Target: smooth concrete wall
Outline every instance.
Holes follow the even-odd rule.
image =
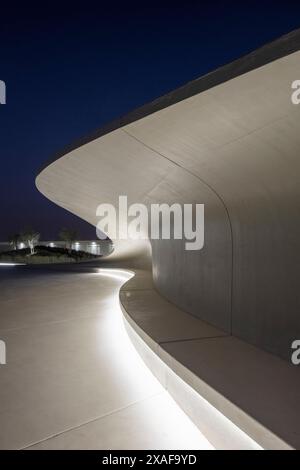
[[[205,203],[205,248],[198,252],[187,252],[180,241],[152,241],[153,276],[156,287],[163,295],[186,311],[226,331],[279,356],[289,360],[291,342],[300,337],[300,302],[298,285],[300,242],[300,107],[291,103],[291,83],[299,78],[300,48],[300,32],[296,31],[275,42],[134,112],[109,126],[74,147],[43,169],[37,178],[37,187],[45,196],[91,223],[97,225],[96,208],[101,201],[116,204],[119,194],[127,194],[129,202]],[[131,242],[130,252],[135,252],[135,242]],[[118,254],[117,242],[114,257]]]
[[[171,205],[176,201],[182,204],[201,203],[205,205],[205,236],[204,248],[200,250],[185,250],[186,240],[151,240],[154,284],[162,294],[184,310],[230,333],[231,329],[231,293],[232,271],[232,243],[230,226],[227,213],[222,202],[212,189],[182,169],[178,168],[169,175],[153,189],[147,201],[155,204],[162,201]]]

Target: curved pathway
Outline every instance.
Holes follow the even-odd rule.
[[[119,287],[129,278],[126,272],[116,271],[114,275],[99,270],[96,263],[57,268],[0,267],[0,338],[6,342],[7,352],[7,364],[0,367],[0,448],[5,449],[170,449],[210,449],[211,445],[180,409],[146,367],[131,344],[124,329],[118,298]]]

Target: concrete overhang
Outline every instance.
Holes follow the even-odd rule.
[[[292,447],[300,448],[299,417],[299,378],[294,367],[271,354],[289,360],[291,339],[300,338],[298,273],[300,246],[300,107],[292,103],[292,83],[300,77],[300,30],[296,30],[256,51],[132,112],[73,145],[57,156],[42,169],[36,179],[37,189],[50,200],[94,225],[98,223],[96,209],[100,203],[111,203],[117,207],[119,195],[128,195],[128,204],[135,202],[150,204],[154,202],[205,203],[206,213],[205,249],[198,253],[187,254],[179,243],[151,243],[154,286],[163,296],[183,310],[210,324],[220,332],[215,348],[230,352],[223,367],[231,367],[230,384],[213,379],[215,389],[250,416]],[[127,267],[149,265],[150,243],[130,243],[122,246],[117,241],[115,257],[127,259]],[[257,384],[262,401],[255,409],[255,398],[249,395],[241,382],[241,372],[246,366],[242,357],[252,367],[261,356],[261,370],[250,378]],[[182,337],[175,337],[179,351],[168,351],[180,361],[185,357],[187,367],[200,377],[204,369],[195,366],[195,353],[203,354],[203,343],[190,350],[190,364],[183,352]],[[278,377],[284,377],[285,382],[273,395],[269,409],[264,411],[264,377],[278,389]],[[244,416],[237,424],[264,445],[272,447],[271,441],[254,432]],[[261,349],[250,355],[247,342]],[[236,364],[232,360],[235,351],[239,358]],[[264,373],[271,363],[274,370]],[[242,345],[235,343],[237,337],[242,339]],[[216,356],[210,365],[216,367]],[[138,314],[134,322],[139,325]],[[290,399],[284,404],[286,394]],[[144,249],[147,256],[140,255]],[[235,420],[233,411],[229,416]],[[275,415],[280,407],[280,416]]]

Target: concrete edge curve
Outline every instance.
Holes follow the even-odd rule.
[[[271,450],[293,450],[291,446],[228,399],[173,357],[143,329],[139,325],[132,317],[121,298],[121,294],[130,280],[124,283],[119,292],[119,301],[126,331],[131,341],[148,368],[178,404],[215,448],[221,450],[258,450],[262,449]],[[135,271],[130,270],[134,276],[139,276]]]
[[[210,89],[249,72],[300,50],[300,30],[296,29],[280,37],[265,44],[249,53],[230,62],[198,78],[188,82],[180,87],[154,100],[139,107],[124,115],[117,118],[91,133],[76,140],[51,157],[40,167],[36,173],[36,178],[45,169],[57,160],[68,153],[113,131],[179,102]]]

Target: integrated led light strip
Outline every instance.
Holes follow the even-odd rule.
[[[158,379],[182,409],[197,426],[202,433],[212,444],[217,450],[263,450],[261,446],[237,426],[189,385],[166,364],[147,344],[131,325],[130,317],[124,311],[122,307],[126,329],[132,342],[148,367]]]
[[[107,300],[107,304],[110,311],[107,321],[107,334],[112,336],[115,345],[114,352],[117,356],[111,355],[110,360],[120,368],[120,374],[125,374],[129,385],[134,388],[137,387],[144,394],[153,393],[165,398],[157,400],[157,408],[154,410],[150,407],[145,406],[142,412],[145,429],[155,434],[157,428],[158,436],[162,426],[168,435],[168,439],[176,449],[189,449],[214,450],[213,446],[176,402],[170,395],[145,363],[143,359],[136,349],[127,332],[119,302],[119,290],[124,283],[134,276],[134,273],[129,271],[116,269],[101,269],[96,272],[105,280],[116,280],[115,288]]]
[[[247,449],[260,450],[263,448],[251,438],[191,387],[166,364],[153,350],[144,340],[142,336],[143,332],[138,333],[140,328],[132,325],[133,322],[120,303],[123,320],[127,334],[131,341],[135,350],[143,360],[145,365],[154,375],[168,392],[170,397],[175,400],[180,407],[190,419],[194,417],[193,421],[204,436],[218,449]],[[126,270],[114,269],[98,269],[100,275],[115,279],[124,283],[134,276],[134,273]],[[116,295],[119,297],[119,291]]]

